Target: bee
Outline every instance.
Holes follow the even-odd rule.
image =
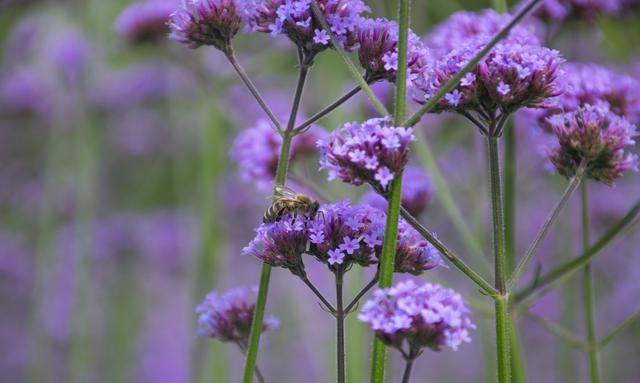
[[[276,197],[271,206],[268,208],[263,217],[263,223],[273,223],[279,221],[285,214],[293,214],[294,216],[307,214],[309,218],[314,219],[318,211],[320,206],[319,202],[304,194],[296,192],[286,187],[276,187]]]

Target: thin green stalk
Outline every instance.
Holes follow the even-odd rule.
[[[513,272],[516,262],[516,204],[516,163],[517,159],[516,152],[516,139],[515,128],[512,123],[506,126],[504,134],[504,172],[503,176],[504,192],[504,212],[505,234],[505,247],[507,262],[507,268],[508,272]],[[500,2],[500,0],[496,0],[495,2]]]
[[[388,201],[387,218],[379,269],[379,287],[391,287],[395,263],[395,257],[397,242],[397,236],[401,206],[402,174],[397,174],[391,185]],[[407,70],[407,49],[408,45],[410,0],[398,0],[398,26],[399,30],[398,47],[398,64],[395,85],[394,123],[398,124],[405,119],[406,114]],[[386,348],[380,340],[376,337],[373,343],[371,383],[383,383],[385,374],[385,366]]]
[[[510,289],[514,288],[522,275],[533,258],[550,229],[557,219],[560,213],[582,181],[584,174],[584,166],[581,165],[576,174],[570,181],[558,202],[552,210],[547,218],[524,256],[512,274],[507,284]]]
[[[263,323],[271,272],[271,267],[265,263],[262,266],[254,315],[252,322],[249,340],[247,348],[243,379],[243,383],[251,383],[256,365],[260,339]],[[276,171],[275,188],[284,186],[287,176],[290,157],[291,146],[294,135],[293,129],[305,82],[308,69],[307,65],[300,59],[300,71],[294,99],[292,105],[290,117],[286,130],[282,131],[282,145]]]
[[[229,52],[226,52],[225,55],[245,85],[268,117],[279,131],[283,131],[282,125],[280,123],[266,103],[254,84],[253,83],[240,64],[234,54],[232,49],[229,49]]]
[[[598,343],[598,347],[601,349],[616,337],[630,326],[636,322],[640,320],[640,311],[634,314],[630,317],[624,321],[613,330],[603,337],[602,337]]]
[[[311,7],[313,13],[323,28],[329,35],[334,49],[341,57],[345,63],[350,73],[370,100],[377,111],[383,116],[389,116],[390,114],[386,109],[382,103],[377,97],[367,82],[361,74],[356,66],[351,60],[347,53],[342,47],[341,43],[337,39],[335,35],[329,26],[323,14],[319,8],[316,0],[311,0]]]
[[[587,264],[615,239],[619,236],[622,231],[630,227],[636,220],[640,212],[640,201],[637,201],[622,219],[610,228],[595,244],[585,251],[579,256],[568,261],[549,272],[539,277],[528,286],[517,293],[514,297],[514,302],[518,303],[518,308],[526,307],[533,299],[542,293],[558,285],[571,276]]]
[[[336,293],[336,312],[335,316],[336,320],[336,330],[337,350],[336,354],[337,358],[337,383],[345,383],[345,358],[344,325],[345,315],[343,303],[343,270],[340,270],[335,273]]]
[[[450,262],[459,270],[466,275],[480,287],[483,292],[490,296],[494,296],[498,295],[498,291],[488,282],[483,277],[478,274],[453,252],[448,248],[432,233],[426,228],[410,213],[405,209],[401,207],[401,214],[408,224],[412,226],[418,233],[430,243]]]
[[[314,123],[320,120],[327,115],[339,107],[354,96],[359,93],[362,89],[358,84],[354,88],[328,106],[323,109],[315,114],[307,120],[295,128],[295,132],[300,132]]]
[[[474,69],[477,64],[491,51],[496,44],[508,35],[512,28],[516,25],[532,10],[536,7],[541,0],[532,0],[513,18],[511,22],[504,27],[476,56],[455,75],[426,103],[412,116],[403,123],[402,126],[409,127],[415,125],[425,113],[428,113],[447,93],[451,91],[468,72]]]
[[[511,322],[511,326],[509,330],[510,342],[512,359],[511,363],[512,379],[513,383],[524,383],[527,381],[526,374],[526,366],[523,347],[521,342],[520,331],[515,317],[512,313]]]
[[[591,263],[587,263],[584,268],[584,306],[587,329],[587,338],[590,346],[588,354],[589,356],[590,378],[592,383],[601,383],[601,372],[595,314],[595,303],[594,280],[593,271]],[[582,227],[583,249],[585,252],[590,246],[590,224],[588,194],[588,185],[585,181],[581,188]]]
[[[509,383],[511,379],[511,362],[509,329],[511,325],[508,310],[508,293],[506,285],[506,270],[504,224],[503,202],[502,198],[498,143],[498,137],[487,136],[489,166],[490,190],[492,203],[494,263],[495,268],[494,275],[495,288],[500,295],[495,297],[496,334],[498,375],[499,383]]]
[[[423,165],[428,170],[437,190],[436,197],[447,215],[456,229],[467,249],[478,260],[478,264],[482,266],[486,269],[488,265],[482,247],[467,225],[457,205],[451,197],[451,193],[439,167],[429,143],[423,133],[418,129],[414,131],[417,139],[412,145],[412,149],[415,151]]]
[[[549,321],[537,315],[531,313],[527,313],[527,317],[531,318],[546,330],[553,335],[557,337],[569,345],[584,351],[588,351],[589,345],[583,341],[575,334],[569,330],[559,325]]]
[[[496,334],[498,377],[498,383],[511,383],[511,373],[510,371],[511,365],[509,333],[510,323],[508,309],[508,301],[506,297],[500,296],[494,298],[495,310],[495,316],[496,324],[495,328]]]
[[[392,283],[396,249],[397,233],[400,211],[402,175],[398,174],[392,183],[388,203],[388,210],[384,236],[383,246],[380,263],[380,268],[379,287],[390,287]],[[385,368],[386,346],[377,338],[375,338],[373,347],[372,358],[371,383],[380,383],[384,382]]]

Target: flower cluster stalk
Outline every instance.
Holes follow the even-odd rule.
[[[599,347],[596,328],[595,313],[595,304],[593,274],[592,263],[587,263],[584,267],[583,284],[584,282],[584,314],[586,319],[587,333],[587,340],[590,347],[588,353],[589,357],[590,383],[601,383],[601,371],[599,353]],[[582,230],[583,250],[586,251],[590,246],[590,225],[589,210],[588,185],[585,181],[581,188],[581,212]]]

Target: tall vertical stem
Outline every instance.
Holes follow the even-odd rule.
[[[595,311],[594,288],[592,264],[588,263],[584,268],[584,306],[587,330],[587,336],[590,347],[588,352],[589,356],[590,378],[591,383],[601,383],[601,372],[599,356],[599,348],[596,328]],[[589,213],[588,190],[588,183],[584,181],[581,188],[582,224],[583,250],[587,250],[590,246],[590,224]]]
[[[400,213],[402,182],[402,173],[395,175],[389,192],[387,218],[385,229],[384,240],[380,263],[380,274],[379,283],[380,287],[391,287],[394,269],[398,226]],[[394,120],[399,127],[406,117],[407,65],[407,54],[410,7],[410,0],[399,0],[398,15],[399,34],[398,45],[398,66],[396,78]],[[380,340],[375,337],[373,346],[371,379],[371,383],[380,383],[384,382],[386,348]]]
[[[343,270],[339,270],[335,272],[336,294],[336,321],[337,335],[336,339],[337,343],[337,383],[345,383],[345,359],[344,324],[345,316],[343,304]]]
[[[252,322],[249,340],[246,355],[243,379],[242,383],[251,383],[256,365],[260,338],[262,330],[267,298],[271,272],[271,267],[264,263],[262,266],[254,315]],[[308,71],[308,67],[300,59],[300,72],[295,94],[287,127],[282,133],[282,145],[276,171],[275,188],[284,186],[287,176],[289,165],[291,144],[295,135],[293,131],[302,94]]]
[[[494,260],[495,266],[495,287],[499,294],[495,298],[496,331],[497,353],[498,377],[500,383],[509,383],[511,380],[511,374],[510,341],[509,337],[510,319],[508,312],[508,293],[506,290],[506,267],[503,204],[503,199],[501,187],[501,181],[498,146],[498,137],[487,136],[490,177],[490,191],[492,203]]]

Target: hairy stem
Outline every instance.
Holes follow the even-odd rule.
[[[542,242],[552,226],[556,221],[560,213],[567,203],[581,182],[584,176],[584,168],[582,165],[576,174],[570,181],[558,202],[552,210],[547,218],[524,256],[514,271],[508,282],[508,286],[510,289],[514,287],[537,252]]]
[[[511,366],[510,352],[509,329],[510,325],[509,322],[508,303],[506,298],[502,296],[494,297],[495,311],[495,316],[496,324],[495,328],[496,334],[498,377],[498,383],[511,383],[511,378],[510,368]]]
[[[231,49],[225,55],[245,85],[268,117],[277,129],[282,133],[283,129],[280,123],[266,103],[253,83],[238,61]]]
[[[362,89],[359,84],[344,95],[325,108],[315,114],[307,120],[295,128],[295,132],[300,132],[307,128],[327,115],[339,107],[354,96],[359,93]]]
[[[435,95],[407,120],[402,125],[406,127],[412,126],[416,124],[424,114],[429,112],[438,102],[458,84],[460,80],[480,62],[493,48],[496,44],[508,35],[512,28],[516,25],[532,10],[536,7],[541,0],[532,0],[513,18],[511,22],[504,27],[476,56],[444,85]]]
[[[343,271],[341,269],[335,273],[336,291],[336,318],[337,338],[336,336],[337,344],[337,383],[345,383],[345,359],[344,328],[345,312],[343,306]]]
[[[595,314],[595,305],[593,273],[592,264],[588,262],[584,267],[584,306],[587,329],[587,339],[590,346],[588,354],[589,356],[590,378],[591,383],[601,383],[601,372],[598,343],[597,338]],[[585,181],[581,188],[581,213],[582,229],[583,251],[587,251],[590,246],[590,223],[589,212],[588,185]]]

